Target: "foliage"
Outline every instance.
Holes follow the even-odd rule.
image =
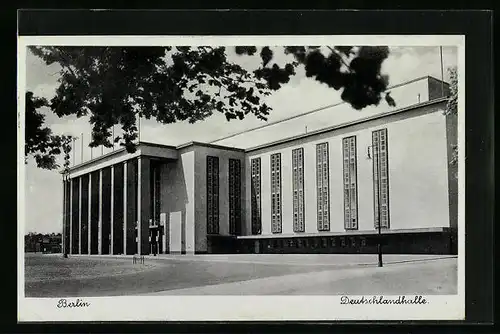
[[[32,155],[38,167],[48,169],[54,169],[60,167],[56,162],[56,157],[64,151],[64,169],[69,168],[69,153],[71,149],[70,143],[72,139],[70,136],[53,135],[51,129],[43,126],[45,117],[38,109],[49,105],[46,99],[35,97],[32,92],[26,92],[25,125],[25,157]]]
[[[446,115],[457,115],[458,111],[458,76],[457,69],[456,67],[452,67],[447,69],[450,77],[450,96],[447,103],[446,111]]]
[[[91,147],[101,146],[111,147],[114,142],[126,147],[129,152],[134,152],[137,135],[136,117],[152,118],[163,124],[185,121],[193,123],[204,119],[216,112],[223,113],[228,120],[245,118],[249,113],[262,120],[266,119],[272,109],[262,100],[274,91],[278,90],[295,75],[297,66],[304,66],[306,76],[337,90],[342,89],[341,98],[358,110],[370,105],[378,105],[384,96],[388,105],[395,106],[395,102],[386,91],[389,78],[380,74],[382,62],[388,57],[389,48],[382,46],[340,46],[332,47],[302,46],[274,47],[236,46],[233,51],[222,47],[201,46],[195,47],[89,47],[61,46],[32,46],[29,50],[49,65],[57,62],[61,68],[58,88],[55,96],[48,102],[42,102],[60,117],[70,115],[89,116],[92,129]],[[53,156],[58,151],[47,143],[56,144],[55,139],[47,140],[50,136],[37,119],[30,131],[42,131],[46,133],[39,138],[30,134],[35,141],[42,139],[42,147],[31,140],[27,152],[37,154],[43,162],[38,165],[44,167],[54,167]],[[230,50],[241,57],[261,57],[258,69],[250,70],[228,60]],[[290,59],[281,65],[276,62],[276,48]],[[123,135],[113,138],[110,129],[115,125],[121,125]]]
[[[458,114],[458,73],[456,67],[450,67],[448,71],[450,78],[450,95],[447,104],[445,112],[446,116],[456,117]],[[450,165],[458,165],[458,145],[453,143],[452,150],[452,156],[450,160]],[[456,131],[456,129],[453,130]]]

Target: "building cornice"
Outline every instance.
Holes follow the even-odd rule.
[[[245,151],[244,149],[240,148],[225,146],[206,143],[200,142],[193,141],[177,146],[176,149],[178,150],[190,147],[191,146],[199,146],[211,148],[216,149],[228,150],[240,152],[244,153]]]
[[[377,114],[352,121],[346,122],[310,132],[306,134],[302,134],[282,139],[268,143],[249,148],[244,151],[247,153],[271,147],[301,139],[312,137],[321,134],[345,128],[364,123],[374,120],[380,119],[405,112],[433,105],[436,105],[447,101],[448,100],[447,96],[442,98],[436,99],[429,101],[424,102],[414,105],[399,109]]]

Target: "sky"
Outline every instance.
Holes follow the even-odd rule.
[[[379,106],[357,111],[344,104],[341,112],[334,112],[330,109],[307,116],[234,137],[224,140],[219,139],[238,132],[251,129],[309,111],[341,102],[340,93],[305,76],[303,69],[298,68],[296,75],[285,86],[264,100],[273,110],[266,122],[250,116],[241,121],[237,120],[227,121],[223,114],[215,114],[203,121],[193,124],[185,122],[163,125],[151,120],[141,120],[141,140],[169,145],[179,145],[191,141],[212,142],[218,144],[245,148],[296,134],[306,126],[311,130],[362,117],[368,114],[386,111],[388,106],[384,103]],[[26,192],[25,204],[26,212],[25,233],[33,232],[42,233],[59,233],[62,229],[62,178],[58,171],[49,171],[38,168],[30,157],[26,166]],[[440,51],[438,46],[406,47],[390,47],[390,55],[383,63],[382,72],[389,76],[390,86],[428,75],[437,78],[441,78]],[[89,141],[91,128],[86,118],[66,117],[60,118],[44,109],[47,125],[57,134],[67,134],[80,138],[75,142],[74,161],[77,165],[101,154],[101,148],[95,148],[91,151],[87,146]],[[26,90],[34,91],[35,95],[51,99],[58,85],[58,64],[48,66],[28,51],[26,61]],[[457,47],[443,47],[444,80],[448,80],[446,68],[457,65]],[[256,68],[260,57],[241,57],[231,54],[227,56],[247,69]],[[401,94],[396,99],[399,108],[405,99],[415,99],[414,95],[410,97]],[[287,57],[282,55],[277,58],[278,63]],[[107,154],[112,149],[104,149],[102,153]]]

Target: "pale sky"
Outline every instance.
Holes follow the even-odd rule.
[[[37,168],[33,159],[29,159],[26,169],[26,213],[25,232],[57,233],[62,231],[62,178],[58,171],[49,171]],[[267,123],[249,115],[244,121],[232,120],[229,124],[223,114],[215,114],[209,118],[195,124],[184,122],[167,125],[159,124],[152,120],[141,120],[141,140],[170,145],[177,145],[192,141],[210,142],[231,134],[261,126]],[[319,108],[340,102],[340,93],[305,76],[300,68],[290,82],[265,100],[273,109],[267,122],[272,122]],[[292,121],[282,123],[215,143],[244,148],[250,147],[294,134],[307,125],[310,130],[365,116],[368,113],[374,113],[388,110],[386,103],[382,102],[380,106],[357,111],[345,105],[342,112],[334,113],[327,110],[310,116]],[[441,75],[439,47],[391,47],[390,57],[383,62],[383,72],[389,75],[390,87],[419,77],[429,75],[439,79]],[[58,65],[48,66],[28,51],[26,63],[26,89],[49,99],[53,96],[58,84]],[[86,119],[73,117],[59,118],[47,111],[46,121],[55,134],[69,134],[80,137],[83,132],[83,161],[89,160],[91,152],[87,146],[91,128]],[[457,49],[453,47],[443,47],[443,61],[445,69],[445,81],[447,81],[446,67],[457,66]],[[235,61],[250,69],[255,68],[260,59],[256,57],[238,57]],[[82,156],[80,139],[75,146],[75,162],[79,165]],[[101,148],[93,149],[93,157],[101,155]],[[401,96],[399,101],[394,95],[399,108],[402,103],[401,99],[414,98]],[[105,154],[112,149],[104,149]]]

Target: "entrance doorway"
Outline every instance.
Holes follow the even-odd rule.
[[[163,226],[155,225],[154,224],[149,226],[149,251],[151,255],[163,254],[164,252],[162,242],[162,238],[164,233],[164,229]]]

